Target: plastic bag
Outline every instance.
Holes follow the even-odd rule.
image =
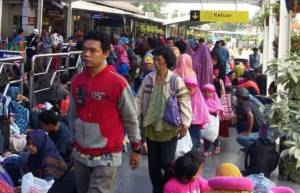
[[[214,142],[217,138],[219,134],[219,129],[220,121],[218,116],[216,116],[210,115],[210,122],[205,125],[203,130],[201,130],[201,137],[209,141]]]
[[[176,159],[181,156],[182,156],[186,153],[190,151],[191,151],[193,145],[191,137],[189,132],[187,132],[186,136],[185,136],[177,141],[177,146],[175,154],[175,159]]]
[[[34,177],[32,173],[26,173],[22,178],[22,180],[21,193],[47,193],[54,183],[54,180],[48,181],[35,177]]]

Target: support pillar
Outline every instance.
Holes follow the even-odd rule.
[[[278,52],[278,59],[281,59],[288,58],[290,53],[291,35],[291,17],[286,7],[286,1],[280,1],[280,10],[279,33]]]
[[[263,37],[263,58],[262,56],[263,60],[263,68],[262,70],[264,74],[267,70],[268,60],[268,49],[269,35],[268,37],[269,31],[269,26],[264,25],[266,26],[264,26]]]
[[[44,0],[38,0],[38,9],[37,13],[38,11],[37,18],[37,28],[41,33],[43,22],[43,10]]]
[[[67,38],[69,38],[72,34],[72,26],[73,22],[72,13],[72,0],[68,0],[68,4],[67,19]]]
[[[0,0],[0,41],[2,38],[2,27],[1,29],[2,25],[2,12],[3,14],[2,10],[3,0]]]
[[[269,86],[271,83],[271,82],[275,80],[275,76],[271,76],[271,74],[267,73],[266,72],[271,61],[275,59],[273,45],[273,41],[275,40],[276,30],[276,19],[271,9],[270,8],[269,25],[267,28],[265,24],[264,45],[263,62],[264,60],[263,67],[263,73],[264,73],[268,76],[267,81],[267,88],[269,88]],[[275,3],[275,0],[270,0],[269,3]]]
[[[290,54],[291,36],[291,16],[289,12],[286,7],[286,1],[280,1],[280,12],[279,31],[278,50],[278,59],[284,59],[289,58]],[[284,87],[282,84],[278,84],[280,85],[277,85],[277,92],[284,91]],[[281,66],[277,67],[280,68],[280,67]]]
[[[166,32],[165,36],[166,38],[170,36],[171,31],[171,27],[172,26],[168,25],[166,27]]]

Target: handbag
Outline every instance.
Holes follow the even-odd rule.
[[[228,120],[232,120],[234,117],[234,115],[231,102],[231,94],[222,94],[220,100],[222,105],[224,109],[223,113],[222,111],[220,115],[220,120],[223,121]]]
[[[187,132],[187,134],[182,138],[177,141],[177,145],[175,153],[175,161],[178,157],[182,156],[188,152],[191,151],[193,145],[191,137],[189,132]]]
[[[176,87],[176,76],[174,75],[172,75],[170,80],[170,84],[171,94],[168,99],[166,106],[166,108],[164,114],[164,118],[166,122],[174,126],[179,127],[182,125],[182,121],[180,108],[178,102],[177,93],[178,95],[178,90]]]
[[[206,124],[205,125],[203,129],[201,131],[201,138],[205,139],[211,142],[214,142],[217,138],[219,134],[219,128],[220,124],[219,117],[217,116],[209,115],[210,118],[210,122]]]

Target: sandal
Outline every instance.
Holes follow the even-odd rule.
[[[206,151],[203,153],[204,157],[208,157],[211,156],[211,152]]]
[[[221,151],[221,147],[219,146],[215,146],[214,153],[215,154],[219,154]]]

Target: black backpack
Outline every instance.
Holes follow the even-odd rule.
[[[269,177],[272,171],[274,171],[278,165],[279,161],[279,154],[276,150],[276,145],[274,142],[270,142],[269,140],[259,138],[259,139],[254,142],[248,149],[246,153],[245,162],[245,167],[246,173],[247,175],[263,173],[266,177]]]

